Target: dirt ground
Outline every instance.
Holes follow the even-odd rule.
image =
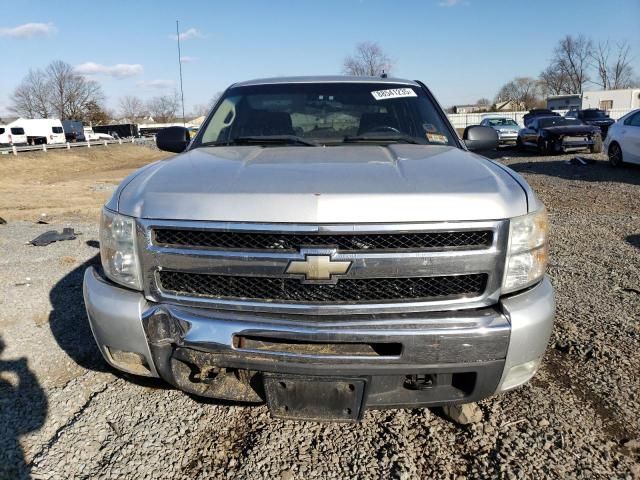
[[[109,197],[119,182],[129,173],[142,166],[170,155],[148,146],[126,145],[110,145],[90,148],[78,148],[71,150],[23,153],[18,155],[0,155],[0,216],[8,221],[37,219],[44,212],[51,218],[71,217],[93,221],[97,218],[100,208]]]
[[[528,385],[478,402],[484,418],[480,423],[464,427],[451,423],[436,409],[368,410],[360,424],[294,422],[272,419],[266,406],[246,406],[188,396],[160,381],[119,374],[105,364],[93,340],[83,305],[82,280],[86,267],[99,264],[97,211],[114,187],[131,170],[166,155],[148,147],[112,147],[0,158],[0,215],[9,222],[0,226],[0,480],[29,479],[282,479],[482,479],[640,479],[640,425],[637,414],[640,407],[640,348],[640,167],[610,168],[604,155],[585,155],[587,166],[574,163],[571,155],[537,157],[536,153],[501,150],[490,155],[523,175],[546,205],[551,221],[549,274],[556,291],[557,311],[553,332],[541,370]],[[45,231],[70,226],[82,233],[77,239],[39,247],[30,246],[27,242]],[[48,226],[34,223],[42,212],[54,217]]]

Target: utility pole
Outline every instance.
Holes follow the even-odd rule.
[[[183,126],[186,127],[184,101],[183,82],[182,73],[181,52],[180,41],[179,22],[180,21],[176,20],[176,30],[178,49],[179,72],[180,78],[181,103],[182,107],[182,112]]]

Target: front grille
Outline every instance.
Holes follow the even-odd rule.
[[[158,271],[160,288],[167,292],[178,295],[207,297],[222,300],[249,300],[297,303],[319,303],[392,302],[412,300],[431,300],[476,297],[484,292],[487,282],[487,274],[473,274],[446,276],[399,278],[342,278],[335,284],[303,284],[300,280],[291,278],[232,276],[164,271]]]
[[[493,230],[455,231],[451,232],[371,233],[338,234],[250,232],[174,229],[161,228],[154,231],[155,244],[167,246],[238,250],[248,251],[259,250],[297,251],[301,248],[319,248],[326,247],[335,248],[341,251],[379,250],[423,250],[485,248],[491,245],[493,240]]]

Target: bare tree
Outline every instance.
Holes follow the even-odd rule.
[[[148,101],[147,106],[149,113],[157,123],[166,123],[174,121],[180,104],[180,99],[178,94],[176,93],[153,97]]]
[[[48,94],[49,92],[47,79],[45,73],[41,70],[34,70],[30,69],[27,75],[14,91],[11,97],[12,106],[9,109],[21,116],[29,118],[48,118],[51,112],[49,102]]]
[[[518,77],[502,86],[497,96],[497,101],[510,101],[515,104],[517,108],[530,109],[538,106],[542,103],[541,94],[541,85],[539,81],[533,78],[527,77]]]
[[[147,115],[147,109],[143,101],[139,97],[133,96],[125,96],[119,99],[119,113],[122,118],[126,119],[130,122],[135,122]]]
[[[567,74],[560,69],[556,68],[556,65],[551,64],[540,75],[539,79],[544,95],[560,95],[573,93],[571,88],[569,79]]]
[[[31,70],[16,89],[12,97],[12,110],[24,116],[45,118],[54,116],[63,120],[68,119],[83,120],[90,106],[94,104],[101,104],[104,98],[100,85],[96,82],[85,78],[74,71],[72,66],[62,61],[54,61],[44,70]]]
[[[356,46],[356,50],[354,54],[346,57],[343,63],[343,73],[350,75],[363,76],[379,76],[385,73],[389,74],[393,66],[392,61],[382,49],[378,43],[369,41],[360,43]]]
[[[616,44],[614,52],[609,40],[603,42],[599,42],[596,48],[595,47],[591,53],[592,64],[597,73],[597,80],[593,82],[604,89],[614,89],[629,88],[633,82],[633,69],[631,65],[631,50],[627,41]]]
[[[568,35],[559,42],[554,51],[554,57],[550,66],[553,70],[566,76],[571,93],[582,93],[584,85],[590,80],[589,73],[590,63],[593,50],[593,42],[588,38],[582,35],[575,37]]]

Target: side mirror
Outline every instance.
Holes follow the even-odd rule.
[[[190,136],[189,132],[186,128],[178,126],[171,126],[158,131],[156,138],[156,145],[161,150],[176,153],[182,153],[187,147],[190,140]]]
[[[493,128],[475,125],[477,126],[469,126],[465,128],[463,135],[463,140],[467,148],[472,151],[492,150],[498,148],[498,134]]]

